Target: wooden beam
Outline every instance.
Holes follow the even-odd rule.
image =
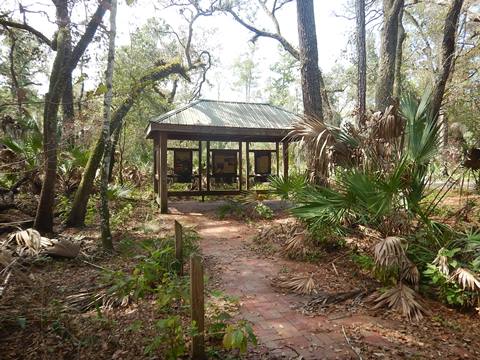
[[[279,142],[276,142],[276,173],[277,177],[279,176],[280,172],[279,167],[280,169],[280,161],[279,157],[280,153],[279,148]]]
[[[242,146],[242,142],[239,142],[239,150],[238,154],[239,158],[239,190],[242,191],[243,175],[243,167]]]
[[[249,190],[250,188],[250,180],[249,182],[250,176],[249,170],[250,166],[250,152],[249,148],[250,146],[250,142],[247,141],[246,144],[246,189]]]
[[[282,142],[283,162],[283,175],[285,180],[288,179],[288,169],[289,165],[288,152],[288,141],[284,141]]]
[[[199,151],[199,149],[197,148],[191,148],[175,147],[168,147],[167,150],[169,151],[182,150]]]
[[[160,172],[159,181],[159,187],[160,209],[161,213],[168,213],[168,200],[167,177],[167,146],[168,138],[167,133],[160,133],[159,142],[159,168]]]
[[[158,155],[158,138],[156,137],[154,138],[153,155],[153,173],[154,193],[156,197],[158,194],[158,160],[159,162]]]
[[[198,144],[198,153],[199,169],[198,173],[199,183],[199,189],[201,192],[202,188],[202,141],[199,141]]]
[[[245,194],[247,191],[231,190],[214,190],[206,191],[208,190],[196,191],[190,191],[186,190],[184,191],[169,191],[168,194],[169,197],[174,197],[179,196],[177,197],[200,196],[217,196],[232,195],[236,195]],[[259,194],[266,194],[272,192],[269,190],[262,190],[251,190],[251,192]]]
[[[152,132],[153,133],[157,131],[162,132],[166,132],[170,134],[180,134],[197,136],[202,135],[206,135],[212,137],[217,136],[221,137],[226,136],[248,136],[253,137],[278,138],[282,139],[289,134],[292,129],[266,128],[253,128],[231,127],[217,126],[195,125],[190,126],[186,125],[171,124],[151,122],[148,130],[147,137],[150,137]]]
[[[210,191],[210,141],[207,141],[206,148],[206,170],[206,183],[207,191]]]

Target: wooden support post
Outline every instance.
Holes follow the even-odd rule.
[[[249,170],[250,166],[250,144],[248,140],[246,143],[246,189],[249,190],[250,188],[250,174]]]
[[[190,290],[191,300],[191,318],[196,327],[197,335],[192,337],[191,354],[192,359],[201,360],[206,359],[204,340],[204,289],[203,266],[200,256],[196,255],[192,255],[190,260],[191,282]]]
[[[282,145],[283,159],[283,175],[285,180],[288,179],[288,169],[289,165],[288,152],[288,141],[283,141]]]
[[[243,175],[243,164],[242,147],[242,143],[240,140],[239,145],[239,184],[239,191],[242,191]]]
[[[202,141],[199,141],[198,144],[198,155],[199,169],[198,173],[199,185],[199,191],[203,190],[202,189]]]
[[[153,161],[153,175],[154,189],[154,193],[155,197],[158,196],[158,184],[159,186],[158,179],[158,141],[157,137],[154,137],[153,156],[154,154]]]
[[[159,140],[159,186],[160,208],[160,213],[168,213],[168,200],[167,177],[167,144],[168,140],[167,133],[161,132]]]
[[[280,172],[280,160],[279,156],[280,154],[279,147],[279,143],[277,140],[276,145],[276,173],[277,177],[279,176]]]
[[[183,277],[183,228],[181,224],[176,220],[175,221],[175,256],[177,260],[179,268],[178,269],[178,274]]]
[[[207,191],[210,191],[210,141],[207,141],[206,148],[207,153],[206,156],[206,183]]]

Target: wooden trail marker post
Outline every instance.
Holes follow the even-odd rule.
[[[177,260],[179,265],[178,274],[183,277],[183,227],[176,219],[175,221],[175,256]]]
[[[190,285],[191,307],[191,315],[192,323],[195,323],[198,334],[192,337],[191,353],[192,359],[199,360],[206,360],[204,340],[204,287],[203,266],[201,258],[199,255],[191,255],[190,262],[191,281]]]

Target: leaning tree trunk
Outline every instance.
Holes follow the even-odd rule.
[[[54,213],[53,212],[55,196],[55,187],[57,172],[57,117],[59,106],[66,83],[66,74],[68,73],[69,55],[67,45],[70,41],[68,27],[68,13],[67,0],[56,2],[58,30],[57,35],[57,50],[50,77],[49,90],[45,97],[43,135],[43,147],[45,163],[44,168],[44,178],[35,220],[34,228],[42,232],[51,232],[53,228]]]
[[[450,74],[453,68],[454,62],[456,33],[460,14],[464,0],[453,0],[450,6],[445,19],[443,34],[442,47],[441,69],[436,81],[432,99],[432,110],[434,115],[438,117],[442,103],[446,85]]]
[[[71,53],[68,48],[70,33],[68,29],[69,23],[69,12],[67,0],[53,0],[57,13],[58,32],[56,36],[56,48],[57,52],[53,66],[49,82],[49,91],[45,97],[44,114],[44,125],[43,142],[45,162],[44,169],[44,178],[35,220],[34,227],[38,230],[45,232],[51,232],[53,228],[56,177],[57,173],[57,141],[58,111],[65,87],[67,86],[68,78],[76,67],[80,58],[92,40],[109,4],[109,0],[104,0],[99,3],[95,12],[92,16],[90,21],[87,25],[86,30]]]
[[[383,6],[384,16],[383,27],[381,35],[381,45],[378,72],[375,93],[375,105],[377,110],[384,111],[390,105],[394,104],[393,90],[395,74],[395,63],[397,47],[399,17],[401,8],[404,6],[404,0],[383,0]]]
[[[105,143],[101,135],[95,144],[83,173],[82,179],[77,190],[72,204],[72,208],[69,214],[66,222],[67,226],[78,227],[83,226],[85,219],[89,197],[92,191],[96,173],[100,164],[104,150]],[[173,63],[159,66],[154,69],[147,75],[140,79],[139,84],[131,92],[121,105],[114,113],[110,125],[110,137],[117,129],[120,131],[124,118],[133,105],[135,101],[145,88],[159,80],[167,77],[172,74],[178,74],[189,80],[185,70],[180,63],[175,62]]]
[[[393,96],[395,99],[399,99],[401,95],[402,85],[402,76],[401,69],[402,71],[403,53],[403,44],[406,38],[405,29],[403,25],[403,21],[404,7],[402,7],[399,14],[398,21],[398,28],[396,49],[395,66],[395,74],[394,83]]]
[[[357,122],[360,127],[365,126],[366,102],[367,74],[366,61],[366,42],[365,19],[365,0],[356,0],[356,22],[357,32],[356,36],[357,44],[357,75],[358,73],[357,82],[357,108],[358,106]]]
[[[298,28],[300,52],[301,78],[304,111],[305,115],[317,118],[323,120],[322,98],[319,90],[321,89],[318,62],[318,54],[313,0],[297,0],[297,8]]]
[[[111,110],[113,93],[112,88],[115,51],[116,21],[116,12],[117,4],[116,0],[111,0],[110,17],[109,46],[108,52],[107,65],[105,80],[107,91],[104,98],[104,117],[102,133],[103,142],[105,143],[105,148],[103,156],[103,161],[101,175],[100,196],[101,194],[101,230],[102,244],[105,251],[112,252],[113,248],[112,237],[110,227],[110,217],[108,199],[108,185],[110,165],[110,160],[112,144],[110,133]]]

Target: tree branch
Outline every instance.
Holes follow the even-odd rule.
[[[0,25],[2,25],[10,28],[14,28],[26,31],[36,36],[38,40],[42,42],[52,48],[52,44],[51,40],[42,33],[29,25],[25,23],[19,23],[12,21],[0,18]]]
[[[280,34],[268,32],[268,31],[261,30],[246,22],[242,19],[230,8],[224,10],[229,13],[230,13],[237,22],[255,34],[255,36],[251,39],[254,43],[258,37],[266,37],[274,39],[278,41],[286,51],[290,53],[296,60],[300,59],[299,51],[282,36]]]
[[[106,11],[110,6],[110,0],[102,0],[89,22],[84,33],[76,45],[72,52],[69,66],[71,70],[75,69],[80,59],[83,55],[87,47],[92,40],[95,34],[97,29],[101,23],[103,17]]]

